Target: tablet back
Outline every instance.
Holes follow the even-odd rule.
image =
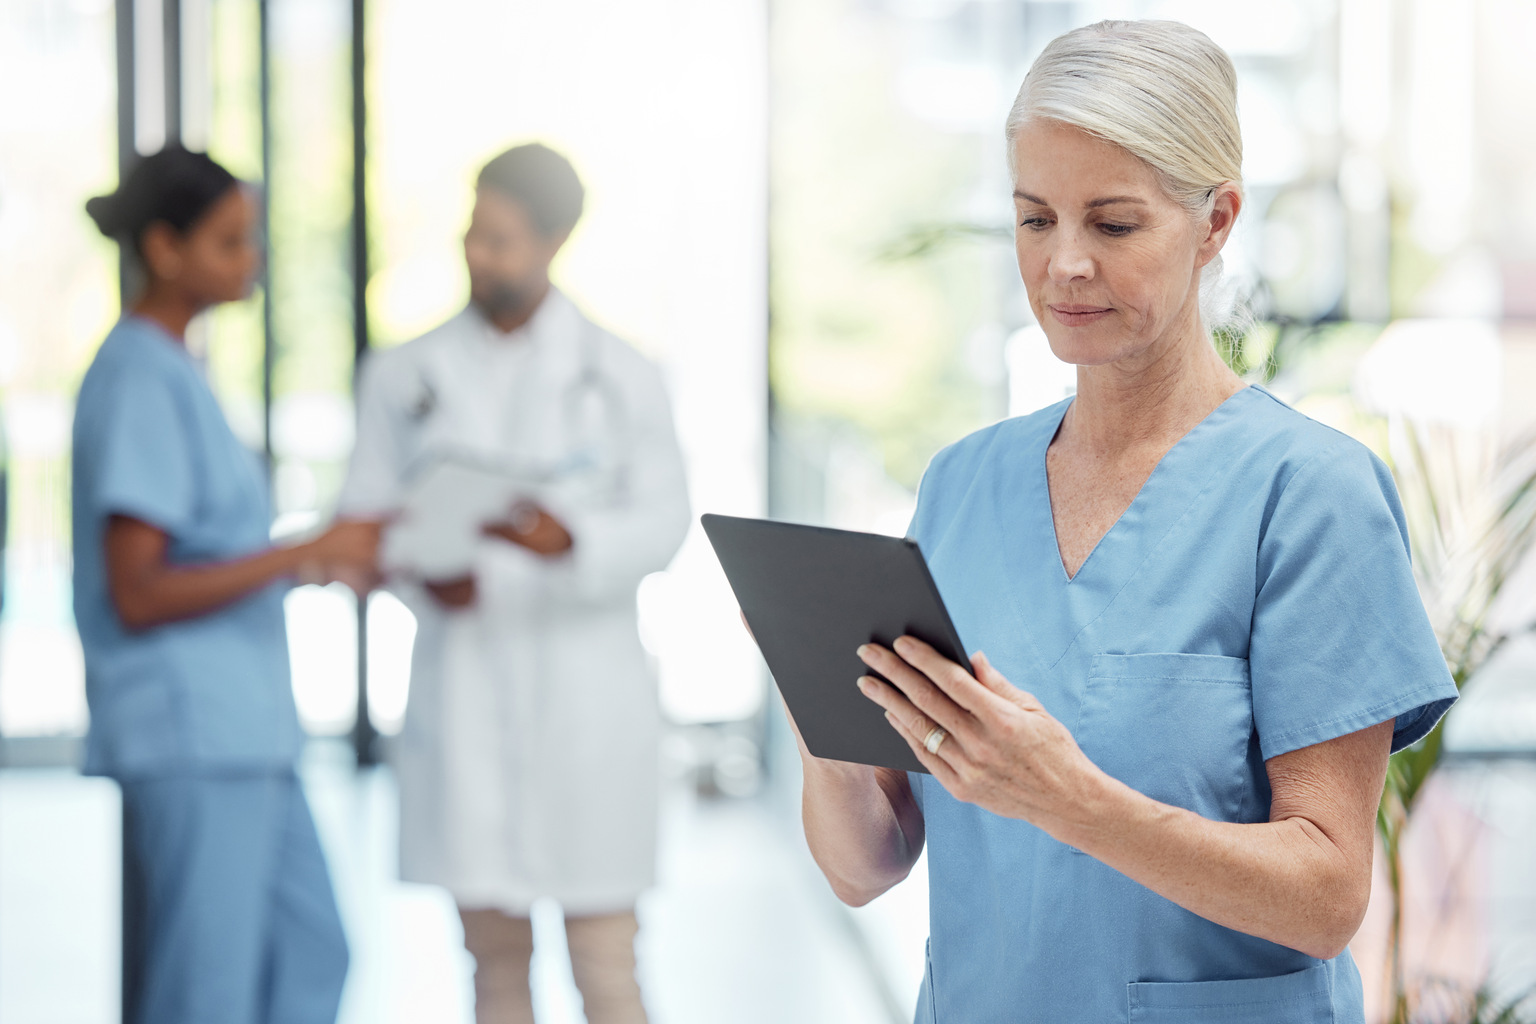
[[[705,514],[701,520],[757,642],[811,752],[820,757],[918,771],[925,770],[902,738],[885,719],[882,709],[860,693],[855,680],[870,672],[856,654],[857,646],[872,641],[888,646],[903,633],[918,637],[961,665],[967,664],[964,649],[916,543],[908,539],[761,520]]]

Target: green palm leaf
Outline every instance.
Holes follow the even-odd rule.
[[[1448,667],[1460,690],[1511,635],[1489,625],[1511,573],[1531,552],[1536,536],[1536,447],[1530,440],[1498,450],[1484,438],[1446,428],[1395,420],[1389,427],[1392,469],[1405,510],[1416,575]],[[1393,905],[1389,950],[1392,1024],[1408,1024],[1412,1018],[1409,988],[1402,960],[1402,884],[1401,841],[1417,803],[1443,755],[1443,721],[1422,741],[1392,757],[1376,819],[1386,858]],[[1520,1001],[1494,1010],[1481,993],[1470,1020],[1516,1022]]]

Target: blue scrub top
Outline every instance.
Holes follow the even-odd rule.
[[[968,650],[984,650],[995,666],[1069,728],[1085,753],[1104,771],[1157,800],[1226,822],[1267,822],[1272,801],[1264,760],[1396,718],[1393,751],[1424,737],[1455,700],[1456,692],[1412,577],[1404,518],[1388,469],[1364,447],[1252,386],[1233,395],[1167,453],[1124,514],[1069,581],[1057,550],[1046,478],[1046,451],[1071,401],[975,433],[937,455],[924,477],[912,529]],[[1024,822],[1002,818],[951,797],[930,775],[911,775],[926,820],[931,896],[930,954],[916,1019],[937,1024],[1119,1022],[1363,1022],[1360,978],[1347,951],[1329,962],[1204,920]]]
[[[73,492],[74,609],[85,657],[87,699],[91,717],[85,771],[127,778],[184,771],[279,768],[293,764],[302,739],[292,694],[283,605],[286,584],[275,584],[209,614],[140,631],[126,630],[108,595],[103,537],[109,515],[119,514],[146,521],[169,535],[169,559],[180,564],[224,560],[255,553],[269,546],[270,515],[264,475],[255,456],[235,439],[215,398],[183,345],[149,320],[130,317],[119,322],[104,341],[80,387],[73,429]]]

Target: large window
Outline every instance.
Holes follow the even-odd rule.
[[[66,735],[82,731],[86,722],[82,663],[71,612],[69,526],[69,439],[74,391],[98,344],[117,315],[117,263],[113,245],[99,235],[82,210],[85,198],[114,187],[116,157],[113,12],[110,4],[92,0],[9,0],[0,7],[0,182],[0,392],[8,454],[10,514],[5,563],[5,608],[0,623],[0,735]]]

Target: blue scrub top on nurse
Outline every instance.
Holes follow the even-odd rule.
[[[1198,1024],[1363,1024],[1362,982],[1347,949],[1370,898],[1374,823],[1390,754],[1426,736],[1457,696],[1411,573],[1405,521],[1387,468],[1361,444],[1237,377],[1214,347],[1200,294],[1243,206],[1235,68],[1207,36],[1173,21],[1107,22],[1071,31],[1046,47],[1028,74],[1007,122],[1020,275],[1055,356],[1078,368],[1075,398],[977,432],[937,454],[922,479],[912,531],[972,658],[959,666],[911,637],[858,652],[874,673],[858,680],[931,775],[819,762],[803,749],[806,837],[836,892],[861,903],[901,880],[927,845],[931,904],[929,953],[916,1018],[921,1024]]]
[[[1303,416],[1257,386],[1234,393],[1166,454],[1124,513],[1070,579],[1058,556],[1046,479],[1046,451],[1071,401],[975,434],[937,456],[925,476],[912,529],[964,641],[1068,728],[1082,751],[1099,769],[1147,797],[1219,823],[1266,823],[1273,807],[1267,760],[1393,719],[1392,751],[1424,737],[1456,697],[1412,578],[1402,514],[1387,468],[1358,443]],[[931,775],[911,777],[926,825],[930,877],[931,952],[918,1021],[1113,1021],[1297,1021],[1360,1021],[1360,980],[1348,951],[1326,960],[1203,918],[1027,822],[1000,816],[954,797]]]
[[[342,523],[308,544],[273,548],[266,485],[260,463],[235,438],[185,344],[186,325],[201,309],[245,295],[258,260],[251,238],[257,212],[249,192],[209,158],[174,146],[138,163],[116,194],[91,201],[87,208],[103,232],[129,246],[143,262],[148,284],[101,345],[78,394],[73,436],[74,605],[85,658],[90,725],[85,769],[121,782],[129,884],[141,889],[146,912],[128,941],[141,946],[142,971],[130,975],[125,1021],[163,1024],[200,1021],[324,1023],[335,1019],[348,951],[325,863],[295,768],[302,738],[290,684],[283,595],[297,576],[372,565],[376,529]]]

